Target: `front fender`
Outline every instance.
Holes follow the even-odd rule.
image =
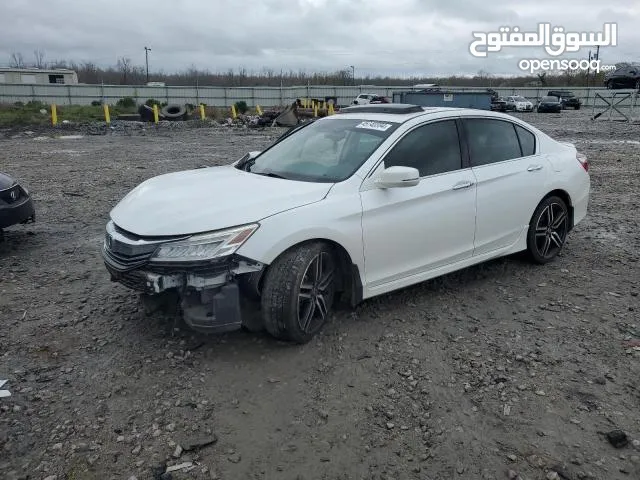
[[[332,241],[342,246],[358,268],[362,281],[364,281],[364,260],[361,223],[362,211],[359,194],[331,196],[319,202],[289,210],[267,218],[261,221],[258,230],[237,250],[238,254],[265,264],[270,264],[283,252],[296,245],[307,241],[321,239]]]

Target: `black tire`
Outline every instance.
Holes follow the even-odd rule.
[[[166,106],[161,109],[162,115],[167,119],[172,120],[176,119],[180,119],[184,117],[186,113],[186,106],[172,104]]]
[[[639,91],[640,91],[640,80],[638,80],[637,82],[636,80],[635,89]]]
[[[575,106],[575,110],[580,110],[581,106],[580,108],[580,105],[576,105],[578,106]]]
[[[609,89],[613,89],[614,87],[613,81],[612,80],[608,80],[606,83],[606,88]]]
[[[261,298],[261,306],[265,328],[274,337],[302,344],[310,341],[326,322],[331,313],[335,295],[335,280],[338,268],[336,257],[330,247],[320,241],[295,247],[278,257],[269,267],[265,275]],[[315,268],[319,266],[319,273]]]
[[[569,211],[565,202],[560,197],[552,196],[544,199],[537,207],[531,219],[527,235],[527,250],[530,258],[536,263],[541,264],[545,264],[551,261],[559,254],[563,247],[569,230]]]

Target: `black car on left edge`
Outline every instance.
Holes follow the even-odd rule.
[[[27,189],[22,186],[13,178],[6,174],[0,173],[0,238],[2,238],[2,230],[7,227],[17,224],[35,221],[35,209],[31,198]]]

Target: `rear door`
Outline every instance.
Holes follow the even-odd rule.
[[[507,119],[485,118],[465,118],[463,124],[468,145],[471,165],[477,181],[476,226],[474,245],[474,256],[484,254],[514,245],[525,231],[537,205],[546,193],[546,180],[550,170],[550,165],[544,156],[539,154],[535,134]]]

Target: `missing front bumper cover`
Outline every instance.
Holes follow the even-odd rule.
[[[177,295],[177,300],[185,323],[194,330],[205,333],[220,333],[239,329],[242,325],[240,298],[240,289],[237,282],[238,277],[262,271],[264,264],[242,260],[227,270],[207,273],[201,272],[158,273],[142,270],[120,272],[110,269],[112,280],[144,293],[146,304],[150,302],[159,306],[164,303],[159,300],[168,295]]]

